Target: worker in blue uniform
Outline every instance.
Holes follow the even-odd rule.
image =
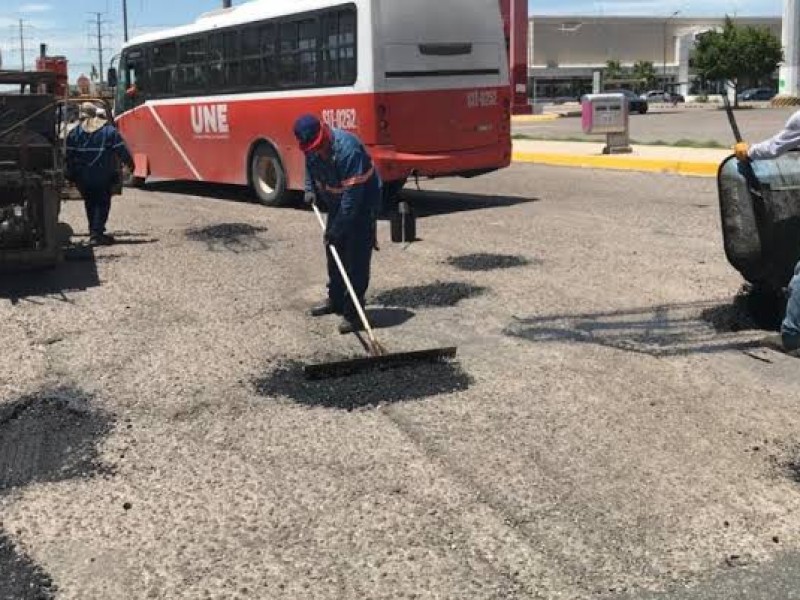
[[[741,161],[767,160],[776,158],[792,150],[800,148],[800,110],[790,117],[782,131],[769,139],[751,146],[744,142],[737,143],[734,149],[737,159]],[[797,352],[800,348],[800,261],[795,268],[794,276],[788,286],[789,299],[787,303],[786,314],[781,327],[781,340],[783,349],[789,352]]]
[[[332,244],[338,251],[362,307],[369,284],[372,252],[376,245],[376,221],[380,209],[382,193],[380,178],[365,147],[355,135],[345,131],[331,128],[312,115],[305,115],[296,120],[294,133],[306,158],[305,202],[310,203],[322,202],[328,207],[328,218],[324,237],[328,268],[328,298],[325,303],[311,310],[312,317],[338,313],[344,317],[338,331],[344,334],[360,330],[363,326],[329,249]]]
[[[67,177],[75,183],[83,198],[89,227],[90,243],[94,245],[109,245],[114,243],[114,238],[104,232],[110,211],[113,186],[118,183],[119,172],[117,166],[117,158],[132,171],[134,167],[134,161],[121,136],[115,127],[99,116],[97,107],[90,103],[84,103],[80,108],[81,123],[69,132],[67,139]]]

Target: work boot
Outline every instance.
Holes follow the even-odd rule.
[[[339,333],[343,335],[349,334],[364,330],[363,324],[359,321],[354,321],[347,318],[343,318],[338,327]]]
[[[334,314],[337,312],[333,306],[328,302],[314,307],[309,310],[309,315],[313,317],[319,317]]]
[[[94,246],[109,246],[114,244],[115,240],[113,236],[105,234],[94,234],[90,236],[90,244]]]

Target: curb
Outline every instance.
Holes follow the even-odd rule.
[[[561,118],[561,114],[557,114],[549,113],[551,114],[531,115],[522,115],[512,116],[512,122],[517,123],[540,122],[548,122],[557,120]]]
[[[684,161],[672,159],[652,159],[627,156],[594,155],[586,156],[554,153],[514,151],[512,155],[513,162],[524,163],[534,163],[543,165],[601,169],[665,173],[697,177],[716,177],[719,167],[719,162],[709,162]]]

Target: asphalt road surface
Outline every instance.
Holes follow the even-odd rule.
[[[670,144],[683,140],[690,140],[702,143],[714,142],[728,147],[734,144],[733,136],[724,110],[715,107],[703,108],[687,108],[679,107],[675,109],[669,108],[654,108],[645,115],[633,114],[630,118],[631,138],[635,141],[647,143],[663,142]],[[748,142],[757,142],[775,135],[782,127],[795,109],[791,108],[747,108],[735,112],[743,136]],[[554,139],[577,138],[591,140],[603,140],[602,136],[587,136],[582,133],[580,118],[571,117],[548,122],[530,123],[518,123],[513,126],[513,133],[538,138]]]
[[[647,174],[583,171],[522,165],[483,178],[423,183],[424,191],[407,193],[419,214],[419,241],[406,247],[389,243],[387,223],[381,223],[382,251],[375,257],[370,310],[385,345],[394,351],[458,345],[459,362],[312,385],[297,375],[303,363],[363,353],[355,337],[338,335],[334,318],[310,319],[304,311],[323,295],[323,261],[318,226],[309,211],[267,209],[243,202],[240,189],[164,184],[126,193],[114,206],[110,225],[122,243],[115,247],[73,250],[64,266],[41,276],[5,277],[0,284],[0,599],[56,598],[69,600],[222,598],[321,599],[764,599],[796,598],[800,584],[800,437],[797,426],[800,376],[796,359],[756,347],[762,335],[733,303],[742,281],[723,259],[714,181]],[[64,212],[79,234],[86,233],[81,205],[70,202]]]

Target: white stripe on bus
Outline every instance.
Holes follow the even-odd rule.
[[[181,147],[169,131],[160,117],[155,110],[153,106],[149,105],[148,106],[155,119],[176,150],[178,152],[192,172],[195,177],[198,181],[202,181],[202,177]]]

